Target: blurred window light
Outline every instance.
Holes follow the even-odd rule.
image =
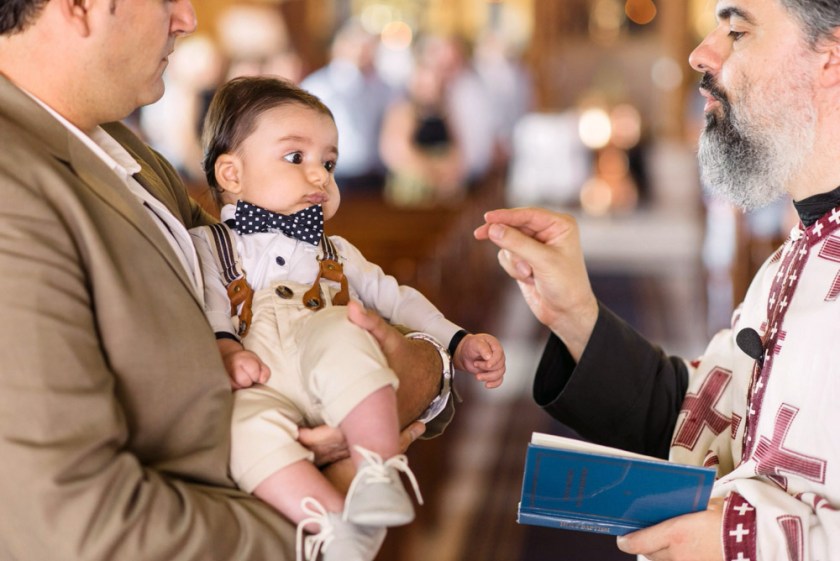
[[[559,113],[530,113],[518,120],[514,127],[512,139],[512,151],[506,196],[509,204],[515,206],[572,204],[578,201],[580,187],[591,172],[591,152],[581,143],[577,130],[580,117],[576,112],[570,110]]]
[[[641,137],[641,117],[639,111],[632,105],[626,103],[615,106],[610,112],[610,119],[612,127],[612,142],[616,147],[627,150],[637,145]]]
[[[716,19],[714,7],[714,3],[709,0],[692,0],[690,6],[690,11],[691,27],[696,37],[703,37],[709,33],[716,26]]]
[[[656,7],[652,0],[627,0],[624,10],[627,17],[636,24],[645,25],[651,22],[656,17],[657,11]]]
[[[583,210],[588,214],[594,216],[604,216],[608,214],[613,203],[613,192],[609,183],[602,179],[596,176],[589,179],[585,182],[581,189],[580,196],[580,203]]]
[[[372,4],[365,7],[362,11],[359,18],[364,28],[369,32],[373,34],[379,34],[385,27],[396,19],[394,11],[391,6],[384,4]]]
[[[580,138],[584,145],[591,149],[598,149],[602,148],[608,144],[612,135],[612,127],[609,115],[603,109],[597,108],[591,108],[583,111],[580,118],[578,130]]]
[[[625,18],[620,4],[620,0],[596,0],[592,6],[590,13],[589,28],[590,35],[593,40],[603,43],[609,43],[618,39]]]
[[[381,40],[384,47],[395,50],[403,50],[409,48],[413,39],[413,33],[411,27],[406,23],[402,21],[392,21],[384,26],[381,33]]]
[[[674,91],[681,85],[683,78],[683,71],[680,65],[672,58],[665,56],[657,59],[651,67],[651,78],[655,86],[664,91]]]

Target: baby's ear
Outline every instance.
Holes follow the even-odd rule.
[[[240,160],[234,154],[222,154],[216,160],[214,167],[214,173],[218,184],[223,191],[237,195],[241,192],[240,173]]]

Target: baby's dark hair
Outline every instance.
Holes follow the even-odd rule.
[[[237,77],[222,85],[215,94],[211,102],[203,124],[202,143],[204,155],[202,166],[215,201],[221,206],[221,191],[215,175],[215,163],[220,155],[234,152],[244,140],[253,132],[257,118],[266,111],[283,105],[296,104],[313,109],[335,120],[329,108],[314,95],[285,80],[271,77]]]

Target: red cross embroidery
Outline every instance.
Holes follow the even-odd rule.
[[[740,415],[733,413],[731,421],[731,439],[735,440],[742,418]]]
[[[804,455],[785,448],[783,445],[795,417],[799,409],[786,404],[781,404],[775,420],[772,439],[768,440],[765,436],[760,437],[755,449],[754,456],[756,462],[755,471],[757,475],[764,475],[776,483],[783,489],[787,490],[787,475],[796,475],[815,482],[824,483],[827,462],[821,459]]]
[[[790,515],[785,515],[777,518],[777,521],[783,532],[786,543],[788,558],[792,561],[804,561],[804,538],[802,525],[802,521],[799,517]]]
[[[682,413],[685,413],[684,419],[675,437],[673,445],[683,447],[689,450],[694,450],[704,427],[708,427],[714,435],[718,435],[724,430],[731,426],[731,419],[715,410],[714,407],[723,393],[731,378],[731,372],[717,367],[710,372],[697,394],[687,393],[682,404]]]

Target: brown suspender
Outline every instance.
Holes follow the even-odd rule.
[[[245,272],[242,268],[239,259],[229,227],[223,223],[208,225],[213,241],[211,247],[219,265],[231,305],[230,316],[238,315],[239,320],[238,335],[241,339],[247,334],[252,320],[252,304],[254,292],[247,281]],[[321,239],[321,256],[317,258],[319,263],[319,272],[311,287],[304,293],[302,299],[304,306],[313,311],[323,308],[324,304],[320,283],[322,278],[339,283],[340,289],[331,300],[334,305],[346,305],[349,301],[348,283],[337,251],[331,240],[325,234]]]
[[[331,300],[334,305],[347,305],[349,298],[348,283],[343,271],[343,266],[340,262],[337,252],[331,240],[325,234],[321,239],[322,256],[318,258],[319,264],[319,272],[313,284],[303,296],[303,302],[306,307],[314,311],[323,308],[324,303],[320,285],[321,278],[340,283],[340,289]]]

